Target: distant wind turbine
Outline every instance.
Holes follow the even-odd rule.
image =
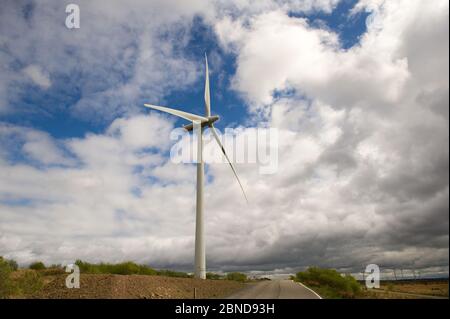
[[[220,119],[218,115],[211,115],[210,90],[209,81],[209,74],[207,58],[205,53],[205,91],[204,95],[205,105],[205,117],[166,107],[147,104],[143,104],[147,107],[177,116],[193,122],[182,127],[188,131],[196,131],[198,137],[197,160],[197,186],[196,209],[196,221],[195,244],[195,278],[206,279],[205,243],[204,236],[204,222],[203,205],[204,199],[203,195],[204,185],[204,177],[203,144],[203,128],[208,126],[222,151],[232,170],[238,182],[246,201],[248,202],[245,192],[234,167],[229,158],[224,148],[214,127],[213,123]]]

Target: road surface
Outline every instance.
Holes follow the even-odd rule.
[[[293,282],[292,280],[271,280],[269,281],[260,281],[262,282],[248,284],[248,286],[229,296],[228,299],[321,299],[320,296],[313,291],[297,282]]]

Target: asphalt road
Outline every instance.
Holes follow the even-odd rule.
[[[268,281],[260,281],[262,282],[248,284],[248,286],[229,296],[228,299],[320,299],[319,295],[299,283],[294,282],[291,280],[272,280]]]

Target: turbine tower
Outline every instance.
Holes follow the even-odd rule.
[[[197,158],[197,184],[196,207],[196,220],[195,243],[195,278],[206,279],[206,267],[204,229],[204,191],[204,172],[203,149],[203,132],[205,127],[209,128],[222,151],[235,176],[245,198],[248,203],[245,192],[234,167],[229,158],[224,148],[214,127],[213,123],[220,119],[218,115],[211,115],[209,76],[208,63],[206,53],[205,56],[205,90],[204,94],[205,106],[205,117],[166,107],[147,104],[143,104],[147,107],[177,116],[192,122],[182,127],[188,131],[195,131],[198,137]]]

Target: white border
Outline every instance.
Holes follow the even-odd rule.
[[[323,299],[320,295],[310,288],[303,284],[303,283],[292,280],[294,282],[299,284],[314,294],[320,299]]]

